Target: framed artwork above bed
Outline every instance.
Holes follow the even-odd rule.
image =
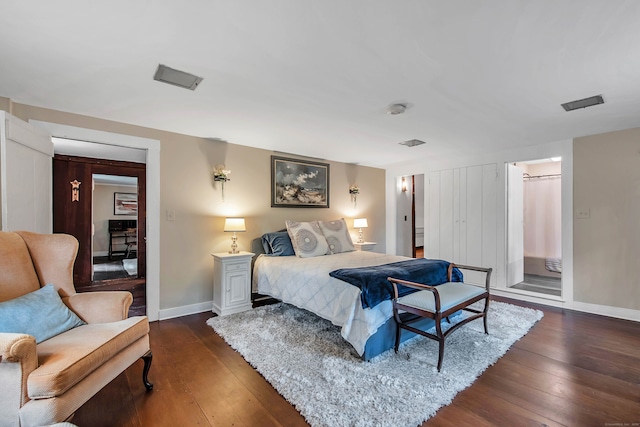
[[[306,207],[329,208],[329,182],[330,164],[275,156],[271,156],[271,207]]]

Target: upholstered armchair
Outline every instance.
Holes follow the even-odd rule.
[[[70,420],[77,409],[117,376],[140,358],[144,359],[143,382],[148,391],[153,387],[147,378],[152,358],[149,343],[149,324],[146,316],[126,317],[133,298],[128,291],[77,293],[74,287],[72,272],[79,244],[74,237],[62,234],[39,234],[28,232],[0,232],[0,385],[0,426],[40,426]]]

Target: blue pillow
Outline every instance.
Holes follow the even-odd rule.
[[[0,332],[19,333],[29,334],[35,337],[37,344],[73,328],[86,324],[64,304],[55,288],[52,284],[48,284],[40,289],[11,300],[0,302]]]
[[[267,233],[262,236],[263,246],[267,255],[276,256],[293,256],[295,253],[289,236],[287,231]]]
[[[269,255],[273,253],[272,252],[271,247],[269,243],[266,239],[265,236],[267,235],[263,235],[261,239],[262,246],[265,254]]]

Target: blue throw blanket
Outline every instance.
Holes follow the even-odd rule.
[[[385,300],[392,299],[393,291],[392,285],[386,278],[391,277],[433,286],[442,284],[447,282],[447,274],[450,263],[446,261],[421,258],[368,267],[338,269],[330,272],[330,276],[347,282],[361,289],[361,299],[363,308],[373,307]],[[463,282],[463,273],[457,268],[453,268],[451,282]],[[415,289],[399,286],[399,296],[415,292]]]

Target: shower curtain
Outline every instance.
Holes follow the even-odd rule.
[[[524,257],[533,257],[548,260],[560,260],[561,256],[561,177],[541,178],[528,179],[524,181]]]

